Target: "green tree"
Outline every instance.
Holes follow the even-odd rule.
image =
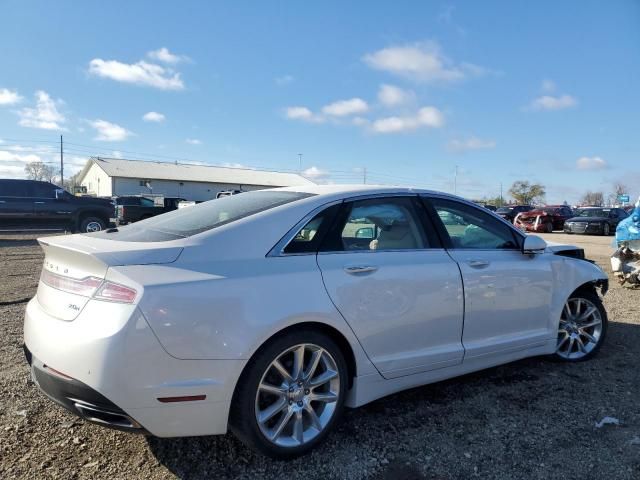
[[[508,192],[514,199],[517,204],[529,204],[544,199],[546,194],[545,187],[539,184],[533,184],[528,181],[521,180],[514,182]]]

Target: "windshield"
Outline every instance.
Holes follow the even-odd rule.
[[[188,237],[288,203],[312,196],[312,194],[297,192],[270,190],[248,192],[208,201],[186,208],[160,215],[114,230],[95,233],[91,235],[109,239],[129,241],[162,241]]]
[[[512,211],[513,211],[514,207],[502,207],[497,209],[497,213],[508,213]]]
[[[579,212],[578,216],[581,217],[608,217],[610,210],[608,209],[584,209]]]

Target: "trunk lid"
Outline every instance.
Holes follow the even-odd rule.
[[[44,237],[38,240],[45,253],[43,268],[37,292],[37,299],[43,310],[56,318],[67,321],[74,320],[82,310],[105,278],[109,267],[121,265],[139,265],[172,263],[178,258],[183,248],[171,242],[157,243],[116,241],[82,235]]]

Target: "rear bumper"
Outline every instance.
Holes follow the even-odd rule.
[[[245,364],[246,360],[179,360],[166,353],[151,330],[141,312],[135,306],[90,300],[74,321],[66,321],[53,317],[43,310],[36,297],[28,303],[25,315],[24,335],[25,349],[31,361],[34,378],[41,390],[51,399],[73,413],[92,422],[123,430],[147,432],[157,437],[173,437],[221,434],[226,434],[229,408],[236,382]],[[204,395],[202,400],[165,403],[161,399]]]
[[[95,390],[81,382],[51,369],[38,359],[33,357],[25,344],[25,355],[30,366],[32,379],[43,393],[52,400],[66,409],[73,414],[88,421],[107,427],[119,430],[140,433],[148,433],[139,423],[126,414],[126,412]]]

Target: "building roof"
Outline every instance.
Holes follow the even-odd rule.
[[[108,175],[112,177],[131,178],[154,180],[166,180],[219,183],[241,185],[251,185],[277,187],[303,185],[311,185],[315,183],[296,173],[289,173],[242,168],[189,164],[96,157],[91,157],[83,169],[79,177],[79,182],[81,182],[92,164],[96,164]]]

